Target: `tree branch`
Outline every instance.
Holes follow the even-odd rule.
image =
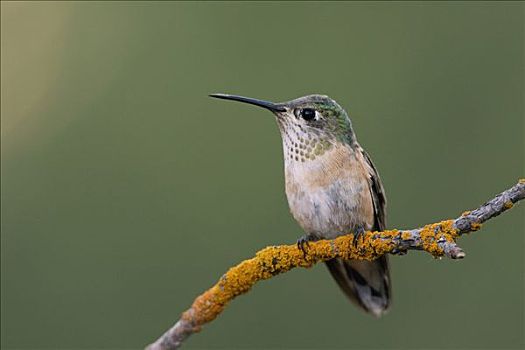
[[[270,246],[256,253],[256,257],[244,261],[232,268],[212,287],[197,298],[189,309],[183,313],[179,321],[156,341],[148,346],[146,350],[177,350],[191,334],[199,331],[203,325],[215,319],[232,299],[249,291],[256,282],[267,279],[297,267],[309,268],[315,264],[335,258],[373,260],[387,253],[398,254],[411,250],[424,250],[435,257],[446,256],[453,259],[465,258],[465,253],[455,242],[458,237],[465,233],[479,230],[482,223],[508,210],[517,202],[525,198],[525,179],[521,179],[516,185],[498,195],[475,210],[463,213],[459,218],[431,224],[413,230],[387,230],[380,232],[365,232],[355,243],[353,234],[342,236],[332,240],[323,240],[310,243],[306,257],[295,245]]]

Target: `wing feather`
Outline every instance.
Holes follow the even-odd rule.
[[[387,256],[383,256],[378,259],[373,261],[344,261],[340,259],[334,259],[326,263],[329,270],[341,289],[348,297],[353,302],[366,311],[378,317],[385,313],[390,305],[391,301],[391,286],[388,260]],[[362,148],[358,146],[356,151],[361,153],[365,162],[369,178],[369,187],[374,209],[374,221],[373,230],[380,231],[386,229],[386,199],[385,192],[378,173],[370,157]]]

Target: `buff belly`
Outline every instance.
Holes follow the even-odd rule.
[[[369,180],[363,164],[354,152],[345,147],[341,149],[334,149],[315,161],[302,163],[292,163],[286,164],[286,193],[290,209],[293,216],[306,233],[316,237],[330,239],[343,234],[354,232],[359,226],[367,230],[372,229],[374,221],[373,206],[370,190]]]

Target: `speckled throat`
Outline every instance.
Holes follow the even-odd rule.
[[[333,147],[337,140],[315,129],[306,127],[293,119],[295,118],[277,118],[278,123],[282,138],[283,144],[283,151],[285,160],[288,161],[305,162],[313,160],[320,156]]]

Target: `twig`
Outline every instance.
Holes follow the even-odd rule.
[[[183,313],[179,321],[156,341],[148,346],[146,350],[177,350],[191,334],[200,331],[202,326],[216,318],[224,309],[228,303],[237,296],[249,291],[256,282],[267,279],[297,267],[309,268],[316,263],[335,258],[372,260],[388,253],[401,253],[410,250],[423,250],[436,257],[445,256],[455,259],[465,258],[465,253],[455,242],[460,235],[480,229],[482,223],[508,210],[517,202],[525,198],[525,179],[521,179],[516,185],[498,195],[475,210],[463,213],[459,218],[427,225],[421,228],[409,230],[388,230],[380,232],[366,232],[355,245],[353,234],[339,237],[333,240],[324,240],[310,243],[306,257],[295,245],[272,246],[259,251],[254,258],[244,261],[232,268],[210,289],[195,299],[191,307]]]

